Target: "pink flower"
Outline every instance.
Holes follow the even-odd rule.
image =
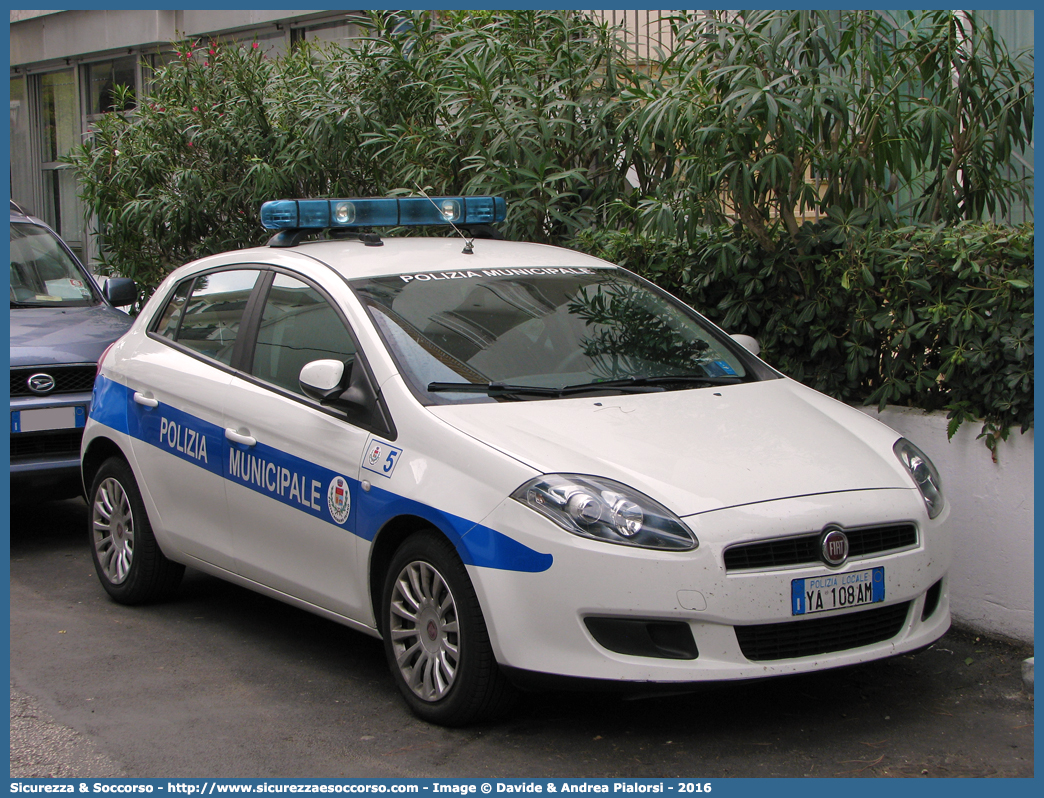
[[[199,110],[200,109],[196,106],[194,106],[192,110],[195,112],[198,112]]]
[[[258,42],[254,42],[252,45],[252,49],[256,49],[259,47],[259,43]]]

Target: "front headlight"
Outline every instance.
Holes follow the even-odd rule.
[[[928,457],[917,447],[906,439],[900,439],[893,445],[893,451],[908,471],[919,489],[925,502],[929,518],[934,519],[942,512],[944,501],[939,473]]]
[[[697,539],[679,518],[657,502],[626,486],[608,479],[574,474],[553,474],[539,477],[523,485],[512,494],[512,498],[536,510],[573,534],[601,541],[638,547],[679,551],[694,549],[699,545]]]

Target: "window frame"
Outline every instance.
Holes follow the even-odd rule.
[[[195,272],[173,283],[147,324],[146,335],[153,340],[265,390],[384,437],[387,441],[396,441],[397,433],[394,421],[373,373],[356,331],[328,290],[312,279],[294,270],[269,264],[246,262],[224,265]],[[333,406],[323,405],[301,393],[292,392],[256,376],[252,371],[257,339],[266,302],[277,274],[284,274],[306,284],[315,290],[329,304],[349,335],[355,348],[354,364],[363,369],[377,399],[378,406],[374,422],[366,427],[350,421],[346,412]],[[259,274],[244,310],[230,363],[226,364],[158,333],[156,329],[168,306],[180,286],[189,280],[193,283],[200,277],[225,271],[234,271],[254,268]],[[376,417],[383,417],[388,426],[379,424]],[[175,336],[179,333],[184,317],[179,321]]]
[[[259,287],[266,281],[265,270],[260,264],[240,264],[233,266],[225,266],[196,273],[176,282],[164,298],[160,308],[149,321],[146,331],[149,337],[173,347],[179,351],[222,369],[230,371],[237,371],[237,364],[241,361],[244,337],[249,331],[248,323],[256,303]],[[197,280],[208,275],[231,271],[245,271],[247,270],[258,272],[254,284],[247,298],[243,314],[240,320],[232,353],[228,364],[207,355],[199,350],[181,343],[180,336],[186,316],[183,312],[173,333],[173,339],[156,331],[160,322],[179,288],[187,282],[191,283],[185,299],[191,298]]]
[[[283,275],[296,280],[314,290],[325,303],[330,307],[348,335],[354,348],[353,359],[357,361],[361,357],[362,352],[357,335],[328,292],[312,280],[308,280],[305,276],[287,269],[271,267],[261,294],[258,298],[256,310],[256,318],[251,318],[252,325],[249,329],[249,340],[244,346],[243,358],[241,364],[243,375],[249,375],[252,382],[282,394],[301,399],[312,405],[319,406],[319,404],[302,393],[287,389],[258,376],[254,371],[257,354],[257,345],[265,311],[277,276]]]

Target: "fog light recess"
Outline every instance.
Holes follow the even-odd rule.
[[[610,651],[626,655],[667,659],[691,660],[698,658],[698,650],[689,625],[685,622],[624,618],[598,617],[591,616],[584,619],[585,624],[598,644]]]

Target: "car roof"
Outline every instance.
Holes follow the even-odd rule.
[[[324,264],[347,280],[429,272],[470,271],[559,267],[606,268],[614,265],[586,254],[555,246],[490,239],[477,239],[472,242],[473,254],[464,254],[464,240],[459,237],[428,238],[424,237],[389,238],[379,246],[368,245],[357,239],[340,239],[304,242],[293,247],[261,247],[213,256],[196,262],[196,266],[222,265],[250,262],[289,266],[298,258],[304,257]]]
[[[25,209],[13,200],[10,200],[10,221],[13,222],[32,224],[39,227],[43,227],[50,229],[43,220],[39,219],[29,211]]]

